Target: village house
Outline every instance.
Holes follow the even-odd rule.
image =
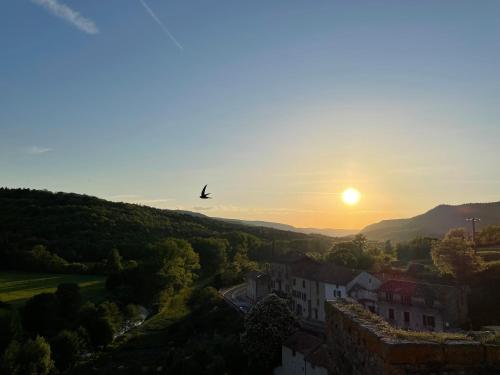
[[[347,295],[347,284],[355,278],[359,272],[347,268],[324,264],[316,263],[305,264],[301,263],[292,267],[292,290],[291,294],[294,302],[294,310],[297,315],[305,319],[325,322],[324,303],[328,300],[338,298],[345,298]]]
[[[374,313],[378,313],[378,288],[383,284],[378,278],[371,274],[363,271],[358,274],[347,286],[348,294],[348,298],[353,299],[365,307],[365,308]]]
[[[274,261],[270,262],[270,267],[268,271],[271,279],[271,290],[275,292],[291,295],[292,287],[292,267],[303,267],[309,264],[317,263],[314,260],[303,255],[290,255]]]
[[[466,289],[460,287],[403,280],[388,280],[382,284],[378,290],[378,312],[383,318],[396,327],[420,331],[442,331],[463,325],[467,319]]]
[[[270,293],[270,279],[268,274],[257,271],[252,271],[246,274],[246,295],[252,302],[256,302]]]
[[[302,319],[318,322],[325,322],[324,304],[328,300],[339,298],[347,298],[351,289],[355,289],[355,295],[363,299],[363,303],[369,308],[376,308],[376,300],[377,296],[375,290],[381,284],[378,280],[367,272],[321,263],[306,257],[286,262],[272,263],[270,271],[272,290],[282,292],[292,297],[291,309]]]
[[[282,346],[282,365],[274,370],[274,375],[328,375],[327,371],[329,358],[326,348],[322,340],[317,337],[299,330],[289,338],[285,342]]]
[[[455,286],[432,284],[401,279],[383,281],[368,272],[322,263],[306,257],[302,257],[283,262],[272,262],[269,272],[270,278],[270,290],[283,293],[291,297],[291,310],[305,322],[323,324],[325,320],[325,302],[341,298],[354,300],[370,311],[379,315],[396,327],[420,331],[443,331],[462,326],[467,322],[467,316],[466,289]]]

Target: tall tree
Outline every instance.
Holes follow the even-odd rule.
[[[102,308],[100,311],[93,303],[86,303],[82,308],[80,312],[80,323],[87,331],[91,344],[97,347],[100,346],[105,346],[111,343],[116,332],[115,329],[115,322],[112,321],[112,317],[106,316]]]
[[[79,286],[75,283],[63,283],[58,286],[55,294],[59,302],[61,316],[67,325],[71,325],[72,323],[76,321],[82,303],[82,299]]]
[[[384,244],[384,252],[388,254],[392,254],[394,250],[394,247],[391,241],[392,240],[386,240]]]
[[[433,242],[436,240],[428,237],[422,237],[418,236],[410,241],[398,243],[396,247],[396,254],[398,259],[406,262],[411,260],[430,259],[431,255],[430,255]]]
[[[241,342],[244,349],[248,355],[251,367],[259,369],[270,369],[277,365],[280,361],[281,347],[284,341],[297,329],[298,325],[297,319],[288,307],[287,301],[273,294],[271,294],[256,304],[250,312],[246,315],[244,324],[245,330],[241,337]]]
[[[77,362],[81,353],[85,348],[85,344],[84,339],[80,337],[78,333],[74,331],[63,330],[53,339],[50,344],[56,367],[60,370],[64,371],[74,366]]]
[[[199,254],[201,269],[205,274],[211,275],[219,273],[223,271],[227,263],[228,258],[227,255],[229,244],[228,240],[216,238],[196,238],[190,241],[195,251]]]
[[[60,310],[59,302],[54,293],[41,293],[30,298],[25,304],[22,318],[23,326],[33,337],[38,334],[44,336],[50,336],[56,333],[60,326],[59,312]]]
[[[12,375],[48,375],[54,367],[54,363],[51,357],[51,347],[43,337],[38,336],[33,340],[30,339],[22,344],[16,341],[12,341],[8,348],[6,349],[3,360],[3,367],[7,374]]]
[[[465,228],[461,227],[462,228],[453,228],[448,231],[445,236],[445,239],[455,239],[453,238],[460,239],[466,241],[468,238],[469,237],[467,232]]]
[[[12,339],[21,337],[22,333],[22,327],[19,315],[18,310],[6,304],[0,303],[0,357]]]
[[[451,230],[442,241],[433,243],[431,252],[433,263],[438,268],[441,273],[451,275],[461,282],[468,280],[474,273],[482,269],[483,266],[481,258],[475,254],[472,243],[467,240],[461,231]]]
[[[155,244],[151,249],[152,257],[153,267],[157,269],[157,273],[164,281],[166,288],[171,289],[174,293],[185,287],[190,285],[196,277],[194,272],[200,268],[198,254],[194,251],[189,242],[179,239],[173,238],[169,238]]]
[[[366,247],[367,241],[367,240],[366,236],[360,233],[360,234],[355,235],[354,239],[352,241],[356,248],[360,253],[364,251]]]
[[[123,268],[121,260],[122,259],[120,255],[118,250],[114,247],[110,252],[107,259],[107,269],[108,273],[113,274],[120,273],[123,269]]]
[[[342,242],[334,245],[331,252],[326,256],[326,260],[340,266],[350,267],[352,268],[357,267],[358,263],[358,249],[357,245],[352,242]]]

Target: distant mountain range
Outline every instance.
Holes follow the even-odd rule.
[[[464,220],[469,217],[478,217],[482,220],[476,225],[477,230],[493,224],[500,224],[500,202],[494,202],[490,203],[473,203],[458,205],[440,205],[423,214],[411,218],[403,219],[384,220],[378,223],[369,225],[360,231],[365,234],[369,240],[383,240],[404,241],[409,240],[418,236],[426,236],[440,238],[451,228],[462,227],[470,228],[470,223]]]
[[[319,234],[334,237],[343,237],[362,232],[369,240],[391,240],[396,242],[410,240],[418,236],[424,236],[440,238],[451,228],[462,227],[470,228],[470,224],[465,219],[469,217],[478,217],[482,220],[475,226],[478,230],[489,225],[500,224],[500,201],[490,203],[471,203],[459,205],[440,205],[420,215],[409,218],[384,220],[367,226],[360,231],[355,229],[311,228],[299,228],[286,224],[263,221],[255,221],[221,218],[211,218],[235,224],[263,227],[307,234]],[[201,217],[209,217],[203,214],[189,211],[179,211],[183,213]]]
[[[336,237],[342,237],[351,235],[355,234],[360,231],[356,229],[345,229],[323,228],[300,228],[296,227],[286,224],[263,221],[251,221],[232,219],[219,219],[227,222],[231,222],[237,224],[241,224],[253,226],[259,226],[276,229],[295,232],[307,234],[319,234],[327,236]]]
[[[263,227],[306,234],[318,234],[333,237],[343,237],[355,234],[360,231],[357,229],[345,229],[323,228],[299,228],[286,224],[255,220],[246,220],[234,219],[211,217],[197,212],[178,210],[178,212],[195,216],[209,218],[235,224],[259,227]]]

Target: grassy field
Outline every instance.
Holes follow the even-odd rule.
[[[54,274],[39,273],[13,272],[0,272],[0,301],[18,305],[23,303],[32,296],[40,293],[49,292],[54,292],[59,284],[64,283],[76,283],[80,286],[83,299],[97,302],[105,299],[106,294],[105,283],[105,277],[101,276],[87,275],[76,275]]]

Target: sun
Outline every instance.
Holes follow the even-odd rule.
[[[354,205],[358,203],[361,195],[359,191],[354,188],[350,187],[343,191],[342,195],[342,199],[345,204],[350,205]]]

